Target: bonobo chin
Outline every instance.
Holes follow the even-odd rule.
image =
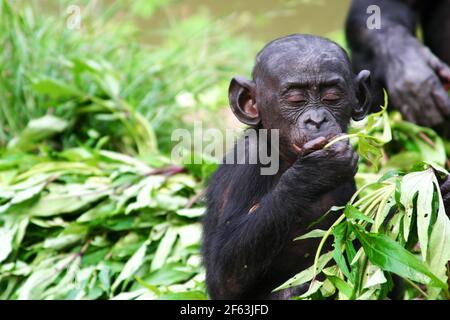
[[[372,101],[369,91],[370,71],[364,70],[354,75],[346,52],[339,45],[322,37],[296,34],[277,39],[269,43],[257,54],[251,80],[237,75],[231,80],[229,88],[230,107],[237,118],[258,133],[262,129],[277,132],[278,136],[276,151],[279,157],[279,170],[273,174],[261,174],[262,161],[222,164],[211,178],[207,191],[207,213],[204,220],[204,227],[202,252],[206,269],[206,282],[210,297],[214,299],[288,299],[303,292],[306,288],[296,287],[276,292],[271,291],[300,271],[312,265],[314,254],[318,244],[317,239],[291,241],[296,237],[307,232],[307,226],[323,215],[333,206],[341,206],[348,202],[355,190],[354,176],[356,172],[358,157],[347,140],[340,141],[327,148],[323,148],[333,137],[346,132],[351,119],[360,120],[364,118]],[[244,134],[244,158],[253,150],[272,149],[273,139],[250,139]],[[330,227],[333,221],[325,218],[317,227],[321,229]]]

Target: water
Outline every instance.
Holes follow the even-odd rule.
[[[248,14],[251,20],[249,27],[241,31],[253,38],[266,42],[278,37],[294,33],[309,33],[324,36],[343,28],[344,23],[351,0],[292,0],[288,1],[284,0],[249,0],[245,1],[239,0],[186,0],[184,1],[179,1],[169,5],[166,9],[157,11],[155,15],[148,21],[142,20],[142,27],[154,27],[163,26],[168,23],[167,12],[176,17],[186,17],[194,14],[200,10],[206,9],[214,18],[222,18],[234,14]]]
[[[169,24],[171,20],[176,20],[188,17],[202,11],[206,11],[214,18],[220,19],[232,15],[246,15],[249,21],[244,29],[239,31],[253,39],[267,42],[278,37],[294,33],[308,33],[325,36],[342,29],[351,0],[243,0],[180,0],[171,2],[167,0],[169,3],[155,10],[150,17],[134,18],[139,28],[144,31],[143,42],[154,42],[159,40],[158,30],[160,30]],[[38,7],[47,14],[64,14],[68,5],[76,5],[81,7],[83,15],[87,11],[91,17],[95,17],[95,10],[103,11],[110,9],[116,1],[110,0],[77,0],[60,2],[52,0],[34,0]],[[133,0],[137,1],[148,1],[147,3],[165,2],[160,0]],[[130,8],[136,3],[130,0]]]

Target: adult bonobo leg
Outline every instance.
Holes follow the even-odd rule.
[[[209,293],[213,299],[286,299],[301,292],[301,288],[272,293],[273,289],[301,270],[310,266],[317,246],[317,240],[291,241],[297,236],[306,232],[309,224],[315,221],[332,207],[345,204],[354,192],[354,177],[357,167],[357,156],[347,141],[341,141],[323,150],[325,143],[335,136],[346,132],[350,118],[360,120],[366,115],[371,101],[368,86],[370,72],[362,71],[357,75],[353,74],[347,54],[336,44],[326,39],[309,35],[292,35],[269,42],[257,56],[251,81],[238,76],[231,81],[229,92],[231,108],[239,120],[255,129],[278,130],[280,171],[272,175],[262,175],[260,169],[264,165],[259,161],[255,164],[222,164],[212,178],[207,193],[207,212],[204,222],[203,254]],[[259,139],[245,139],[246,154],[255,149],[266,148],[271,142]],[[329,227],[332,221],[326,219],[319,228]]]

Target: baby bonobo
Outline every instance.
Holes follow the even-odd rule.
[[[326,143],[336,136],[346,132],[350,119],[359,120],[363,119],[371,102],[368,87],[370,73],[365,70],[356,75],[352,71],[348,57],[343,49],[333,42],[320,37],[309,35],[290,35],[270,42],[258,53],[252,75],[253,80],[236,77],[232,79],[229,89],[231,109],[239,120],[255,129],[279,129],[279,146],[276,151],[279,156],[279,170],[275,175],[261,175],[261,163],[251,164],[222,164],[211,179],[207,193],[207,213],[204,222],[203,254],[209,293],[212,299],[288,299],[303,292],[304,288],[293,288],[276,292],[271,291],[300,271],[312,265],[317,245],[317,238],[293,242],[294,238],[307,232],[308,226],[326,213],[331,207],[344,205],[355,191],[354,175],[357,169],[357,155],[347,140],[338,142],[327,148],[323,148]],[[273,140],[248,139],[245,144],[247,150],[265,147]],[[313,227],[323,229],[331,226],[332,217]]]

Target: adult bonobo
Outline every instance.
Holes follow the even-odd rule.
[[[433,127],[450,138],[450,99],[446,92],[450,87],[450,19],[450,1],[446,0],[423,1],[417,0],[353,0],[346,24],[346,33],[349,46],[352,50],[352,61],[356,70],[367,69],[371,71],[373,79],[372,83],[373,87],[374,107],[378,107],[382,101],[382,87],[387,88],[390,104],[399,109],[405,119],[423,125]],[[380,24],[375,28],[368,26],[368,19],[371,15],[366,12],[375,5],[379,7]],[[422,27],[423,43],[416,38],[416,32],[418,24]]]
[[[309,35],[291,35],[273,41],[266,45],[257,56],[251,81],[237,76],[231,81],[229,92],[231,108],[239,120],[255,129],[279,129],[279,152],[280,170],[274,175],[260,175],[261,163],[251,164],[222,164],[212,178],[207,193],[208,210],[204,222],[203,254],[207,275],[206,281],[211,299],[286,299],[301,292],[305,288],[295,288],[273,293],[273,289],[301,270],[310,266],[317,246],[316,240],[292,241],[295,237],[305,233],[309,224],[317,220],[333,206],[344,205],[355,191],[354,176],[357,169],[357,155],[352,149],[348,141],[341,141],[323,150],[325,143],[335,136],[345,132],[351,118],[361,120],[365,116],[371,102],[368,86],[370,73],[364,70],[357,75],[353,74],[349,60],[344,50],[335,43],[323,38]],[[269,140],[246,139],[246,152],[256,148],[268,148]],[[318,228],[328,228],[333,221],[327,219]]]

